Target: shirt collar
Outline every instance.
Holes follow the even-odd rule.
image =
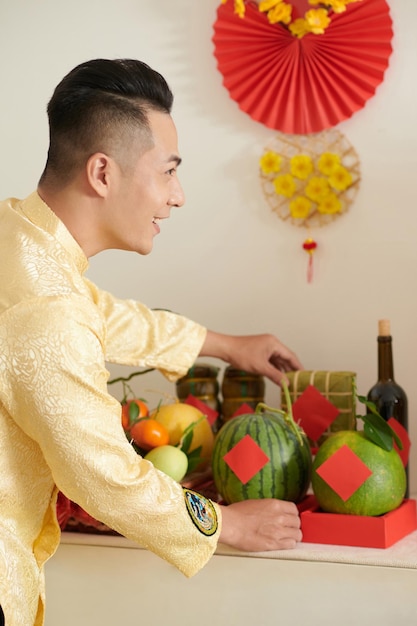
[[[79,245],[63,223],[44,201],[42,200],[37,191],[35,191],[24,200],[20,204],[22,212],[31,222],[44,230],[57,239],[72,257],[79,271],[83,274],[87,269],[89,264],[88,259]]]

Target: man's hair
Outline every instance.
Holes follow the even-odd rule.
[[[64,184],[70,180],[79,169],[83,167],[90,156],[97,152],[102,152],[120,159],[130,140],[140,132],[144,151],[152,146],[152,138],[148,120],[148,113],[152,110],[170,114],[173,102],[173,95],[163,76],[141,61],[130,59],[96,59],[80,64],[69,72],[56,87],[47,108],[49,121],[50,139],[47,162],[39,182],[51,184]]]

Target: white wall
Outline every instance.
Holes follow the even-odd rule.
[[[188,199],[184,208],[173,211],[172,219],[164,223],[151,256],[139,257],[120,252],[108,252],[91,260],[89,275],[100,285],[122,297],[135,297],[154,307],[165,307],[182,313],[214,329],[234,333],[275,332],[300,355],[306,369],[349,369],[358,372],[358,390],[364,394],[376,379],[376,347],[377,319],[391,317],[394,340],[395,375],[410,397],[410,437],[417,439],[417,391],[416,387],[417,307],[415,284],[417,261],[417,222],[415,174],[417,163],[417,126],[416,49],[417,3],[413,0],[388,0],[394,22],[394,50],[385,79],[365,108],[338,126],[357,150],[361,161],[362,183],[355,204],[345,216],[313,234],[320,244],[315,256],[315,276],[312,285],[306,282],[306,256],[301,247],[304,232],[281,221],[266,205],[258,179],[258,158],[275,133],[243,114],[225,90],[213,56],[212,31],[218,0],[78,0],[0,1],[0,197],[23,196],[34,190],[44,165],[47,143],[46,104],[57,82],[76,64],[92,57],[138,57],[164,73],[176,95],[174,111],[183,159],[180,175]],[[141,391],[148,387],[174,392],[174,388],[158,374],[139,381]],[[412,490],[417,490],[417,445],[411,457]],[[267,400],[278,405],[279,392],[269,384]]]

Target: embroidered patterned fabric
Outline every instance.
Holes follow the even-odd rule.
[[[3,608],[8,626],[40,626],[43,622],[44,587],[43,564],[57,548],[60,537],[56,516],[57,487],[95,518],[167,560],[189,577],[204,565],[216,548],[218,532],[209,537],[198,530],[187,511],[182,487],[155,469],[138,455],[128,443],[121,427],[120,405],[107,391],[105,361],[158,368],[172,381],[184,375],[195,360],[205,336],[204,328],[184,318],[165,311],[151,311],[135,301],[122,302],[97,288],[82,275],[89,263],[78,245],[52,211],[34,193],[22,202],[13,199],[0,203],[0,374],[0,604]]]

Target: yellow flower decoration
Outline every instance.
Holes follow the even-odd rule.
[[[290,212],[292,217],[296,219],[305,219],[309,215],[311,208],[312,204],[310,200],[304,196],[299,196],[290,202],[289,206]]]
[[[305,35],[310,32],[309,27],[307,21],[303,18],[298,18],[289,24],[289,29],[293,36],[298,37],[296,38],[301,38]]]
[[[243,0],[234,0],[234,13],[240,17],[241,18],[243,18],[245,14],[245,1]],[[227,0],[221,0],[222,4],[226,4]]]
[[[327,176],[331,175],[340,164],[340,157],[338,154],[327,152],[323,152],[320,156],[317,163],[317,167],[321,173]]]
[[[341,13],[345,11],[348,4],[358,1],[362,1],[360,0],[326,0],[325,4],[336,13]],[[313,0],[309,0],[310,5],[311,4],[318,4]]]
[[[330,193],[330,189],[328,181],[326,178],[316,176],[311,178],[306,186],[305,191],[306,196],[310,199],[315,202],[320,202]]]
[[[275,178],[273,182],[275,191],[278,195],[282,195],[290,199],[294,194],[296,190],[296,185],[293,177],[289,174],[284,174]]]
[[[292,5],[281,0],[261,0],[258,4],[258,10],[267,14],[268,21],[272,24],[281,23],[288,26],[289,30],[293,36],[300,38],[309,33],[318,34],[323,34],[330,23],[330,18],[327,13],[332,10],[336,13],[340,13],[346,10],[348,4],[363,0],[325,0],[323,3],[318,0],[309,0],[310,5],[323,7],[310,10],[305,13],[304,18],[298,18],[293,22],[291,21]],[[234,4],[234,11],[239,17],[243,18],[245,14],[245,3],[249,0],[233,0]],[[228,0],[221,0],[221,4],[225,4]]]
[[[258,8],[260,12],[267,12],[272,9],[277,5],[283,2],[283,0],[264,0],[260,2],[259,1]]]
[[[291,22],[292,6],[284,2],[278,4],[272,9],[267,14],[268,19],[271,24],[279,23],[288,24]]]
[[[264,174],[276,173],[280,171],[282,162],[282,156],[273,151],[267,151],[260,159],[260,168]]]
[[[331,21],[329,17],[326,9],[313,9],[306,12],[305,17],[309,27],[309,31],[315,34],[323,34],[326,28],[327,28]]]
[[[334,214],[340,212],[342,206],[341,202],[335,193],[331,192],[322,200],[319,204],[317,208],[320,213],[325,214]]]
[[[347,169],[340,165],[335,169],[329,178],[329,182],[332,187],[337,190],[343,191],[349,187],[352,183],[352,177],[350,173]]]
[[[359,159],[354,149],[344,135],[335,129],[324,131],[318,138],[313,134],[299,137],[295,135],[288,137],[283,133],[274,138],[259,156],[259,175],[266,200],[274,212],[283,220],[300,228],[307,227],[323,226],[339,218],[347,212],[358,192],[360,180]],[[309,251],[314,248],[304,248]]]
[[[310,156],[302,154],[294,156],[290,159],[290,166],[291,174],[299,179],[303,180],[307,179],[312,172],[314,168],[313,162]]]

